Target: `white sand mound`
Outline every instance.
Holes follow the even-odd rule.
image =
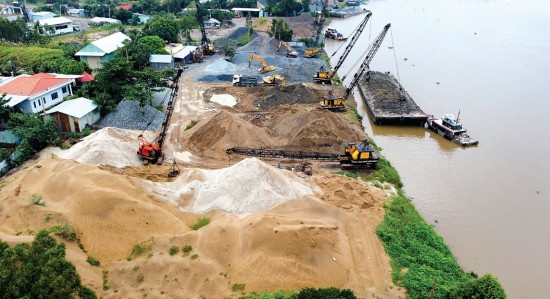
[[[152,188],[152,192],[173,201],[180,206],[181,210],[199,214],[203,214],[213,210],[222,210],[226,212],[240,214],[264,211],[282,202],[308,195],[312,195],[314,191],[303,179],[288,171],[275,168],[256,158],[249,158],[227,168],[216,170],[202,170],[198,169],[189,171],[172,183],[156,183],[144,182],[146,188]]]
[[[97,131],[86,137],[80,142],[76,144],[68,150],[58,152],[56,155],[61,158],[74,160],[80,163],[93,164],[105,164],[117,167],[134,166],[141,166],[142,162],[136,153],[138,145],[137,138],[142,131],[135,131],[108,127]]]
[[[237,99],[233,96],[229,94],[215,94],[211,97],[210,101],[220,104],[220,105],[232,107],[236,105],[237,103]]]

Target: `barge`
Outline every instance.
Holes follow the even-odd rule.
[[[452,114],[445,114],[443,118],[436,119],[433,115],[428,115],[427,122],[427,126],[433,131],[437,133],[445,138],[454,142],[462,146],[470,146],[477,145],[479,142],[471,137],[466,133],[467,131],[462,125],[457,117],[456,119]]]

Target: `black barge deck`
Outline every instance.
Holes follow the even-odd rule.
[[[373,122],[378,125],[398,125],[423,126],[427,120],[427,116],[414,101],[411,96],[407,93],[392,74],[370,71],[370,80],[367,82],[364,77],[357,85],[360,94],[364,102]]]

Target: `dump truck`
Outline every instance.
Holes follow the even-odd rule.
[[[232,82],[234,86],[256,86],[258,82],[258,78],[257,77],[249,76],[237,75],[237,74],[233,76],[233,80]]]

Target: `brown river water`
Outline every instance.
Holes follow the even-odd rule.
[[[550,120],[550,4],[547,0],[517,1],[464,0],[460,1],[416,0],[372,0],[362,6],[373,14],[362,35],[339,72],[341,77],[351,68],[350,79],[362,54],[387,22],[393,26],[370,65],[373,70],[390,72],[397,76],[404,87],[426,113],[441,116],[446,113],[460,114],[460,119],[470,136],[481,142],[477,147],[463,148],[426,129],[419,127],[378,126],[371,123],[356,92],[366,132],[372,136],[401,175],[406,193],[411,197],[418,211],[444,238],[465,271],[474,271],[480,275],[490,273],[498,277],[510,298],[550,298],[550,152],[550,142],[545,130]],[[331,25],[348,37],[365,15],[360,15],[343,19],[333,19]],[[327,53],[332,54],[341,43],[329,40],[326,46]],[[331,59],[333,65],[337,63],[338,54]]]

